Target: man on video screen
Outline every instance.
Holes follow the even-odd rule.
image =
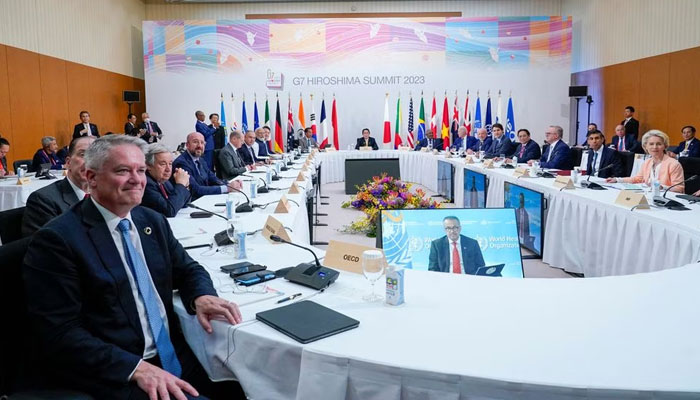
[[[475,274],[478,268],[485,266],[485,263],[478,242],[474,239],[461,235],[461,225],[459,219],[454,216],[448,216],[443,219],[443,225],[446,235],[438,239],[432,240],[429,258],[429,271],[450,272],[460,274]]]

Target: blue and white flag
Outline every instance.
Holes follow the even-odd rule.
[[[248,130],[247,114],[246,109],[245,102],[245,98],[243,98],[242,105],[242,124],[241,122],[242,128],[242,132],[245,136],[245,134]]]
[[[487,102],[485,120],[485,127],[488,133],[488,136],[491,136],[492,132],[492,126],[491,105],[491,101],[490,97],[488,97]]]
[[[254,130],[257,130],[260,126],[259,122],[259,118],[257,105],[257,101],[255,98],[254,103]]]
[[[512,97],[510,97],[508,103],[506,122],[505,130],[508,137],[512,140],[516,140],[516,129],[514,119],[513,105],[512,101]]]
[[[482,127],[481,112],[480,99],[481,98],[477,97],[474,116],[473,117],[473,125],[475,129],[475,131]]]
[[[223,93],[221,93],[220,108],[220,125],[224,127],[226,127],[226,123],[225,110]]]

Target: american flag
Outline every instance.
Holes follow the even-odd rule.
[[[409,102],[408,128],[408,134],[407,136],[408,144],[412,149],[414,146],[414,121],[413,102],[412,97],[410,97]]]

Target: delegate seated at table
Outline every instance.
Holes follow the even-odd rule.
[[[488,136],[488,131],[484,128],[478,128],[476,137],[477,139],[469,149],[467,153],[470,154],[478,153],[480,151],[486,152],[491,146],[492,142],[492,138]]]
[[[513,157],[517,157],[518,163],[526,163],[531,160],[537,160],[541,157],[541,153],[540,146],[533,140],[531,140],[529,130],[525,129],[519,129],[517,133],[519,143],[515,150]]]
[[[302,152],[309,152],[313,148],[319,148],[318,144],[315,138],[313,138],[313,132],[312,128],[305,128],[304,133],[304,137],[299,140],[300,147]]]
[[[596,130],[588,133],[587,142],[589,148],[588,153],[586,169],[588,175],[594,176],[602,178],[607,178],[615,176],[621,176],[623,172],[622,162],[620,158],[620,154],[614,150],[604,146],[605,138],[602,132]]]
[[[502,155],[509,158],[514,154],[516,146],[509,138],[505,137],[503,127],[499,122],[492,125],[492,144],[486,151],[486,158],[496,158]]]
[[[54,137],[46,136],[41,139],[42,148],[38,150],[33,157],[32,166],[33,170],[37,172],[40,170],[42,164],[50,164],[50,169],[55,170],[59,170],[63,169],[63,163],[57,158],[56,151],[58,150],[58,146]]]
[[[8,170],[6,156],[10,148],[10,144],[8,140],[4,138],[0,137],[0,177],[5,176],[11,176],[15,174]]]
[[[461,224],[458,218],[454,216],[448,216],[443,219],[443,225],[446,235],[438,239],[432,240],[429,258],[429,271],[448,272],[463,274],[475,274],[478,268],[485,266],[481,250],[477,241],[461,234]]]
[[[695,139],[696,129],[694,126],[689,125],[682,128],[682,135],[684,140],[678,145],[675,152],[668,152],[668,155],[675,158],[682,157],[700,157],[700,141],[696,137]]]
[[[184,170],[178,167],[173,174],[173,157],[171,152],[163,144],[157,143],[152,143],[146,149],[146,153],[145,160],[147,169],[146,174],[146,185],[144,189],[144,194],[141,202],[141,206],[147,207],[168,217],[173,217],[189,202],[191,195],[189,188],[189,174]]]
[[[420,140],[416,146],[414,150],[419,151],[423,148],[442,149],[443,147],[443,140],[439,138],[434,138],[434,133],[429,127],[426,131],[426,137]]]
[[[356,144],[355,149],[358,150],[362,147],[370,147],[374,150],[378,150],[378,146],[374,138],[370,137],[370,131],[367,127],[362,130],[362,137],[357,139],[357,143]]]
[[[568,145],[561,140],[563,135],[563,128],[559,126],[549,126],[545,133],[545,139],[548,144],[543,150],[543,153],[540,159],[540,167],[544,168],[566,170],[571,170],[570,149]],[[531,160],[527,163],[531,166],[534,160]]]
[[[642,151],[640,143],[636,140],[634,134],[627,134],[625,130],[625,126],[621,125],[617,125],[615,129],[615,134],[611,141],[610,148],[619,151],[627,151],[637,153],[641,153]]]
[[[472,136],[468,136],[466,127],[463,126],[458,128],[458,137],[454,141],[451,147],[454,151],[462,152],[462,153],[466,154],[467,150],[479,140]]]
[[[685,187],[683,183],[684,175],[681,164],[675,159],[664,153],[669,144],[669,138],[665,133],[659,130],[649,130],[642,138],[642,146],[651,157],[644,162],[641,169],[636,176],[624,178],[616,177],[608,178],[606,182],[622,182],[639,184],[644,183],[648,185],[652,184],[653,180],[658,180],[661,185],[666,188],[678,184],[678,186],[673,187],[671,191],[683,194]]]

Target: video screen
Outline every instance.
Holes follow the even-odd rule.
[[[448,162],[442,161],[438,161],[438,171],[437,190],[439,195],[446,199],[447,202],[454,202],[453,188],[454,168],[452,164]]]
[[[487,181],[486,175],[464,168],[464,208],[486,208]]]
[[[479,275],[523,278],[523,268],[514,212],[512,208],[466,209],[458,208],[449,209],[421,209],[381,210],[381,244],[388,263],[410,269]],[[454,262],[456,256],[460,259],[459,263]]]
[[[516,219],[518,230],[518,236],[522,246],[539,256],[542,256],[543,236],[543,208],[544,198],[543,194],[505,181],[504,186],[504,208],[515,208]]]

